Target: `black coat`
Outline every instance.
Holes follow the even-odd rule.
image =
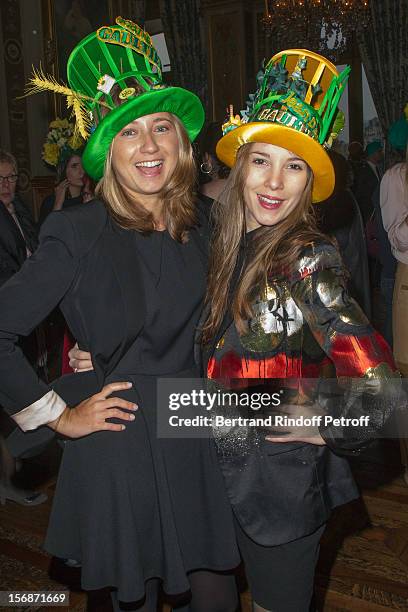
[[[16,215],[24,234],[24,239],[11,214],[9,213],[4,204],[0,201],[0,286],[3,284],[17,272],[23,264],[27,257],[26,245],[32,253],[37,245],[37,233],[33,219],[28,209],[20,199],[16,197],[13,202]]]
[[[221,449],[220,454],[221,468],[225,478],[228,495],[236,516],[243,530],[256,542],[265,546],[273,546],[287,543],[312,533],[328,520],[333,508],[356,499],[359,495],[348,460],[336,453],[327,446],[319,446],[302,442],[286,443],[276,443],[266,442],[258,448],[254,446],[248,454],[224,457]],[[203,352],[202,366],[205,370],[216,344],[233,320],[229,313],[225,318],[218,334],[207,350]]]
[[[63,376],[52,383],[52,387],[70,407],[99,391],[126,351],[134,342],[144,323],[145,307],[141,277],[132,239],[132,232],[124,230],[112,221],[102,202],[96,200],[91,203],[52,213],[40,231],[40,245],[36,252],[0,291],[0,404],[11,415],[41,398],[50,388],[38,378],[16,343],[18,337],[27,335],[59,304],[69,329],[81,348],[91,352],[94,366],[93,372]],[[14,455],[19,455],[51,438],[53,434],[49,428],[44,427],[24,435],[17,429],[8,446]],[[199,211],[200,227],[191,233],[191,239],[198,241],[203,257],[207,257],[208,232],[206,226],[206,218]]]
[[[242,528],[253,540],[262,545],[269,546],[284,544],[312,533],[328,520],[333,508],[346,503],[358,497],[359,493],[353,478],[349,462],[342,454],[353,455],[359,452],[357,448],[348,449],[344,441],[330,439],[330,446],[319,446],[302,442],[254,444],[248,454],[242,452],[226,453],[220,448],[220,465],[225,478],[229,498]],[[232,313],[228,310],[217,333],[210,343],[202,351],[197,338],[195,356],[204,373],[217,345],[233,321]],[[243,262],[245,249],[242,247],[229,291],[229,301],[231,302]],[[205,320],[207,312],[203,312],[201,323]],[[262,387],[256,387],[254,391],[262,391]]]
[[[354,178],[353,191],[361,211],[364,223],[367,223],[373,211],[373,205],[372,198],[375,191],[380,182],[379,178],[367,162],[362,162],[362,163],[354,167],[355,174]]]

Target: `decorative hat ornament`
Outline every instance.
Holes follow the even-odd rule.
[[[326,150],[330,148],[344,125],[344,114],[337,108],[350,73],[348,66],[339,74],[335,66],[322,56],[304,49],[291,49],[276,54],[257,75],[258,90],[249,96],[246,109],[234,117],[232,106],[229,111],[229,118],[223,125],[223,136],[218,143],[216,151],[218,158],[230,168],[234,165],[237,152],[242,145],[252,142],[263,142],[282,147],[294,152],[306,161],[313,171],[314,181],[312,197],[314,202],[322,201],[328,198],[333,191],[335,183],[334,169]]]
[[[70,122],[65,118],[63,119],[57,118],[49,124],[49,130],[43,147],[42,158],[48,164],[57,168],[63,166],[73,154],[81,156],[85,142],[79,133],[75,129],[75,124]]]
[[[395,149],[403,152],[406,148],[408,143],[408,102],[404,109],[404,115],[391,126],[388,133],[388,137],[390,145]]]
[[[201,102],[196,95],[182,88],[169,86],[163,83],[160,59],[148,33],[132,21],[117,17],[114,25],[101,27],[82,40],[73,50],[68,60],[67,72],[69,88],[56,82],[53,77],[47,77],[41,72],[34,72],[27,94],[47,90],[66,95],[68,108],[72,108],[75,115],[77,128],[87,143],[83,156],[83,164],[87,173],[97,181],[103,176],[105,162],[112,140],[124,126],[141,116],[161,112],[169,112],[177,116],[183,124],[189,137],[193,142],[204,124],[204,110]],[[111,95],[115,85],[120,94]]]

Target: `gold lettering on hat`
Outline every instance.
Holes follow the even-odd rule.
[[[97,38],[105,43],[116,44],[131,49],[144,56],[149,62],[155,66],[161,75],[161,62],[156,50],[150,43],[150,36],[135,24],[134,25],[134,31],[129,27],[125,30],[120,27],[113,27],[103,26],[97,30],[96,35]],[[126,21],[127,24],[133,24],[129,21]]]
[[[148,46],[152,44],[150,35],[138,25],[130,20],[125,19],[120,16],[116,18],[116,23],[124,28],[128,31],[133,34],[138,38],[143,40]]]
[[[112,33],[112,29],[109,27],[101,27],[97,32],[97,37],[101,39],[101,40],[105,40],[110,38]]]

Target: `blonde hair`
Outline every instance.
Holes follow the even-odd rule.
[[[245,249],[245,257],[239,280],[232,299],[232,312],[238,332],[243,335],[247,329],[247,322],[252,316],[252,303],[255,297],[265,286],[268,276],[287,272],[304,247],[322,238],[327,239],[317,228],[311,197],[313,184],[313,175],[308,166],[308,177],[306,186],[297,206],[291,211],[287,217],[272,227],[266,226],[261,227],[251,241],[250,247]],[[209,315],[202,329],[202,343],[208,343],[218,331],[231,300],[230,291],[233,275],[239,260],[239,253],[245,240],[246,230],[244,190],[248,173],[249,163],[250,145],[243,145],[238,152],[236,164],[232,170],[220,199],[215,203],[213,212],[215,228],[211,251],[206,301],[209,308]]]
[[[192,147],[185,129],[180,120],[175,115],[170,114],[178,138],[179,146],[178,160],[174,171],[160,196],[163,202],[163,221],[172,238],[180,242],[185,242],[188,238],[188,231],[196,222],[194,195],[193,191],[196,183],[196,166],[194,162]],[[155,223],[152,213],[146,210],[142,204],[128,194],[118,180],[112,161],[113,142],[112,142],[105,163],[104,176],[97,185],[95,193],[104,201],[111,216],[121,227],[147,233],[155,230]]]

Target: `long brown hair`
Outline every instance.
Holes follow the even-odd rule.
[[[172,238],[180,242],[188,241],[188,229],[192,227],[196,221],[194,198],[194,189],[196,182],[196,167],[193,157],[192,147],[185,129],[181,121],[175,115],[170,114],[178,138],[179,146],[178,160],[174,171],[160,196],[163,202],[163,221]],[[117,176],[112,163],[112,143],[105,162],[104,176],[98,183],[95,192],[105,203],[109,213],[118,225],[126,229],[132,229],[144,233],[149,233],[155,229],[155,222],[152,213],[146,210],[140,202],[130,196],[120,183]],[[112,98],[121,103],[116,91],[111,91]],[[138,93],[144,91],[138,86]],[[127,84],[135,86],[132,82]]]
[[[268,277],[281,274],[288,271],[305,246],[325,237],[317,229],[311,198],[313,182],[313,174],[309,168],[308,182],[298,204],[287,217],[274,226],[264,226],[258,229],[250,244],[250,248],[246,248],[244,263],[232,302],[232,312],[238,332],[243,335],[247,330],[247,322],[252,316],[252,303],[254,298],[265,286]],[[207,344],[218,331],[231,299],[229,292],[234,271],[238,263],[240,250],[245,240],[246,228],[244,190],[248,172],[248,163],[251,144],[241,146],[237,156],[237,160],[219,200],[214,205],[213,214],[215,229],[211,251],[206,303],[209,307],[209,315],[202,329],[202,341]]]

